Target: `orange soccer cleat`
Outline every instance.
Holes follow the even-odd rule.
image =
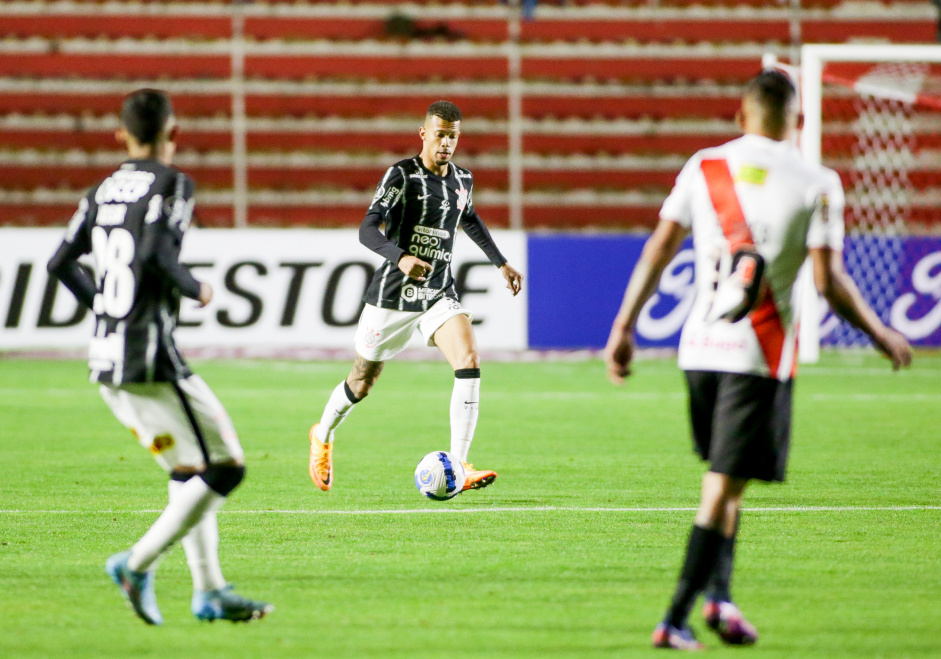
[[[493,483],[497,476],[496,472],[489,470],[476,470],[473,465],[466,462],[462,462],[465,472],[465,482],[462,491],[473,489],[482,489]]]
[[[309,473],[312,480],[321,490],[326,491],[331,489],[333,482],[332,443],[322,443],[318,439],[315,431],[319,424],[315,424],[310,430],[310,444]]]

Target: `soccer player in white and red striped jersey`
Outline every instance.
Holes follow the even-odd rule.
[[[801,266],[810,254],[816,287],[837,313],[868,334],[876,348],[890,359],[895,369],[911,364],[911,347],[901,334],[885,326],[866,304],[843,268],[843,191],[834,171],[805,162],[789,140],[800,124],[796,92],[786,75],[767,70],[748,82],[737,119],[745,135],[721,146],[700,151],[686,163],[660,213],[660,219],[629,281],[604,353],[609,379],[618,384],[629,374],[633,351],[633,330],[642,307],[655,290],[662,272],[691,230],[694,235],[696,299],[682,332],[678,364],[686,372],[694,441],[697,451],[709,463],[684,562],[672,603],[652,637],[655,648],[702,649],[686,622],[696,598],[705,591],[704,616],[708,625],[728,644],[753,644],[758,633],[733,603],[729,590],[741,499],[749,480],[784,481],[789,442],[792,380],[795,374],[798,317],[794,284]]]

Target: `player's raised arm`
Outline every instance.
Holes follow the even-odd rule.
[[[88,222],[91,207],[90,196],[82,199],[70,222],[64,239],[47,265],[48,272],[58,278],[73,294],[80,302],[92,309],[97,288],[92,274],[78,263],[78,258],[91,250]]]
[[[633,355],[633,332],[642,307],[655,291],[663,271],[676,254],[687,234],[687,230],[676,222],[661,219],[644,247],[626,288],[620,309],[615,319],[603,354],[609,379],[616,384],[622,383],[625,377],[630,374],[630,365]]]

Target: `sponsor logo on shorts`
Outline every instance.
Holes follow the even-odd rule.
[[[364,344],[369,348],[373,348],[377,346],[381,337],[381,332],[368,327],[364,328],[363,337]]]
[[[155,454],[159,454],[173,447],[175,442],[172,436],[168,434],[163,434],[155,437],[150,448],[151,452]]]

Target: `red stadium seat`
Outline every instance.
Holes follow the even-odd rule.
[[[496,0],[326,0],[308,4],[286,0],[265,0],[244,5],[247,136],[252,225],[356,226],[385,166],[418,150],[417,126],[428,102],[446,97],[461,106],[467,118],[459,155],[475,171],[479,208],[492,226],[507,225],[507,22]],[[783,54],[791,44],[791,15],[788,6],[756,0],[567,0],[564,4],[543,0],[535,19],[521,24],[524,133],[525,226],[545,229],[650,227],[682,161],[695,150],[733,137],[741,84],[758,70],[761,52],[771,48]],[[231,226],[231,150],[231,0],[178,3],[102,3],[80,0],[69,3],[19,2],[5,5],[0,31],[0,224],[65,224],[81,191],[109,173],[119,155],[111,133],[123,95],[144,84],[169,89],[181,124],[180,162],[208,198],[197,205],[198,222],[206,226]],[[836,42],[865,39],[898,43],[934,42],[937,17],[916,0],[879,4],[855,4],[842,0],[803,0],[799,31],[805,42]],[[825,148],[851,155],[854,137],[848,133],[824,135]],[[918,191],[932,187],[939,171],[914,171],[910,177]],[[941,149],[941,133],[919,134],[919,149]],[[400,14],[412,39],[394,36],[388,18]],[[643,199],[620,203],[610,194],[637,191]],[[915,207],[912,217],[936,218],[927,208]]]

